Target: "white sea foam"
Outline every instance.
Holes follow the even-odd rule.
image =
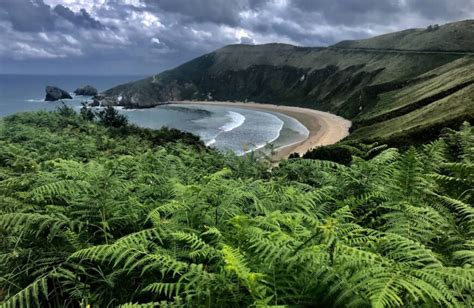
[[[260,113],[264,113],[273,117],[279,120],[279,127],[275,136],[264,143],[262,143],[255,145],[251,148],[249,150],[238,153],[238,156],[242,156],[248,153],[261,149],[277,140],[280,136],[282,130],[285,124],[285,122],[278,117],[272,114],[273,113],[262,112],[258,112]]]
[[[29,99],[26,101],[31,102],[44,102],[44,99]]]
[[[205,143],[206,146],[210,146],[216,142],[216,139],[215,138]]]
[[[228,111],[227,115],[231,118],[231,122],[229,122],[225,124],[219,128],[222,132],[228,132],[233,130],[241,126],[245,122],[246,118],[245,116],[237,112],[232,111]]]
[[[282,122],[279,130],[277,136],[271,139],[264,143],[260,143],[256,145],[252,145],[252,148],[244,152],[242,150],[237,154],[240,156],[262,149],[279,139],[284,128],[297,132],[301,137],[297,139],[290,143],[278,144],[273,149],[274,151],[278,151],[284,148],[300,143],[305,140],[309,137],[309,130],[302,124],[299,121],[292,117],[279,113],[270,112],[266,112],[267,114],[271,114],[281,120]]]
[[[233,130],[243,125],[246,119],[247,118],[243,115],[237,112],[232,111],[228,111],[226,115],[228,117],[232,120],[231,121],[219,127],[219,132],[215,135],[209,140],[205,142],[206,147],[216,143],[216,138],[223,133],[232,131]]]

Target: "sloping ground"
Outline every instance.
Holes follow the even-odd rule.
[[[386,34],[372,38],[363,40],[343,41],[334,45],[334,47],[345,48],[355,48],[413,50],[446,51],[474,51],[474,20],[466,20],[447,24],[440,27],[433,25],[424,29],[409,29],[404,31]]]
[[[470,121],[474,120],[474,57],[466,57],[453,62],[419,76],[418,80],[397,90],[382,92],[374,99],[375,103],[362,111],[354,118],[351,139],[379,139],[396,143],[402,143],[404,139],[414,142],[434,138],[443,126],[456,125],[465,120]]]
[[[474,82],[474,58],[466,57],[453,62],[427,73],[420,77],[421,81],[401,89],[384,93],[380,95],[377,104],[368,110],[360,114],[355,118],[356,122],[367,122],[378,118],[387,117],[391,114],[402,113],[406,113],[418,107],[422,104],[426,105],[436,100],[447,96],[465,87]]]
[[[409,143],[416,143],[431,140],[436,137],[441,129],[448,126],[456,126],[464,121],[474,121],[474,83],[452,94],[413,111],[394,118],[371,125],[360,127],[353,132],[350,137],[352,139],[361,139],[380,140],[394,144],[401,145]]]
[[[123,97],[122,104],[143,107],[152,106],[168,100],[223,100],[250,101],[296,105],[335,112],[351,96],[368,86],[398,80],[410,79],[462,57],[457,54],[447,54],[387,53],[374,51],[354,52],[342,50],[297,47],[279,44],[255,46],[235,45],[225,47],[212,53],[205,55],[166,72],[132,83],[119,86],[106,91],[106,95]]]

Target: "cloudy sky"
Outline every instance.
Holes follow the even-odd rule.
[[[242,43],[253,44],[272,42],[282,42],[306,46],[326,46],[342,40],[362,38],[413,27],[424,27],[431,24],[474,18],[474,0],[0,0],[0,73],[93,74],[152,74],[172,67],[185,61],[228,44]]]

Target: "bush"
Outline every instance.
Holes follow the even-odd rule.
[[[123,127],[128,125],[128,120],[126,116],[119,113],[116,109],[111,106],[108,106],[96,114],[99,119],[99,123],[103,124],[105,126],[118,128],[116,127]]]
[[[63,117],[75,117],[76,115],[76,113],[73,108],[68,106],[63,102],[61,102],[61,107],[60,105],[57,109],[58,114]]]
[[[315,148],[309,151],[305,154],[303,156],[304,159],[312,159],[332,161],[338,163],[346,165],[350,165],[352,161],[352,154],[350,150],[344,147],[337,145],[333,145],[331,146],[324,146]]]
[[[81,104],[82,106],[80,110],[80,114],[83,119],[88,121],[92,121],[94,120],[96,115],[95,114],[90,107],[88,107],[86,102],[82,102]]]

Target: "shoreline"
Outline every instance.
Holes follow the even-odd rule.
[[[301,156],[311,149],[318,146],[328,145],[336,143],[349,135],[349,129],[352,123],[348,120],[336,115],[330,113],[307,108],[249,102],[247,103],[240,102],[200,101],[171,101],[172,104],[184,104],[211,105],[232,107],[280,113],[291,117],[297,120],[307,128],[309,132],[308,137],[304,140],[277,148],[272,158],[276,160],[286,159],[292,153],[297,153]]]

